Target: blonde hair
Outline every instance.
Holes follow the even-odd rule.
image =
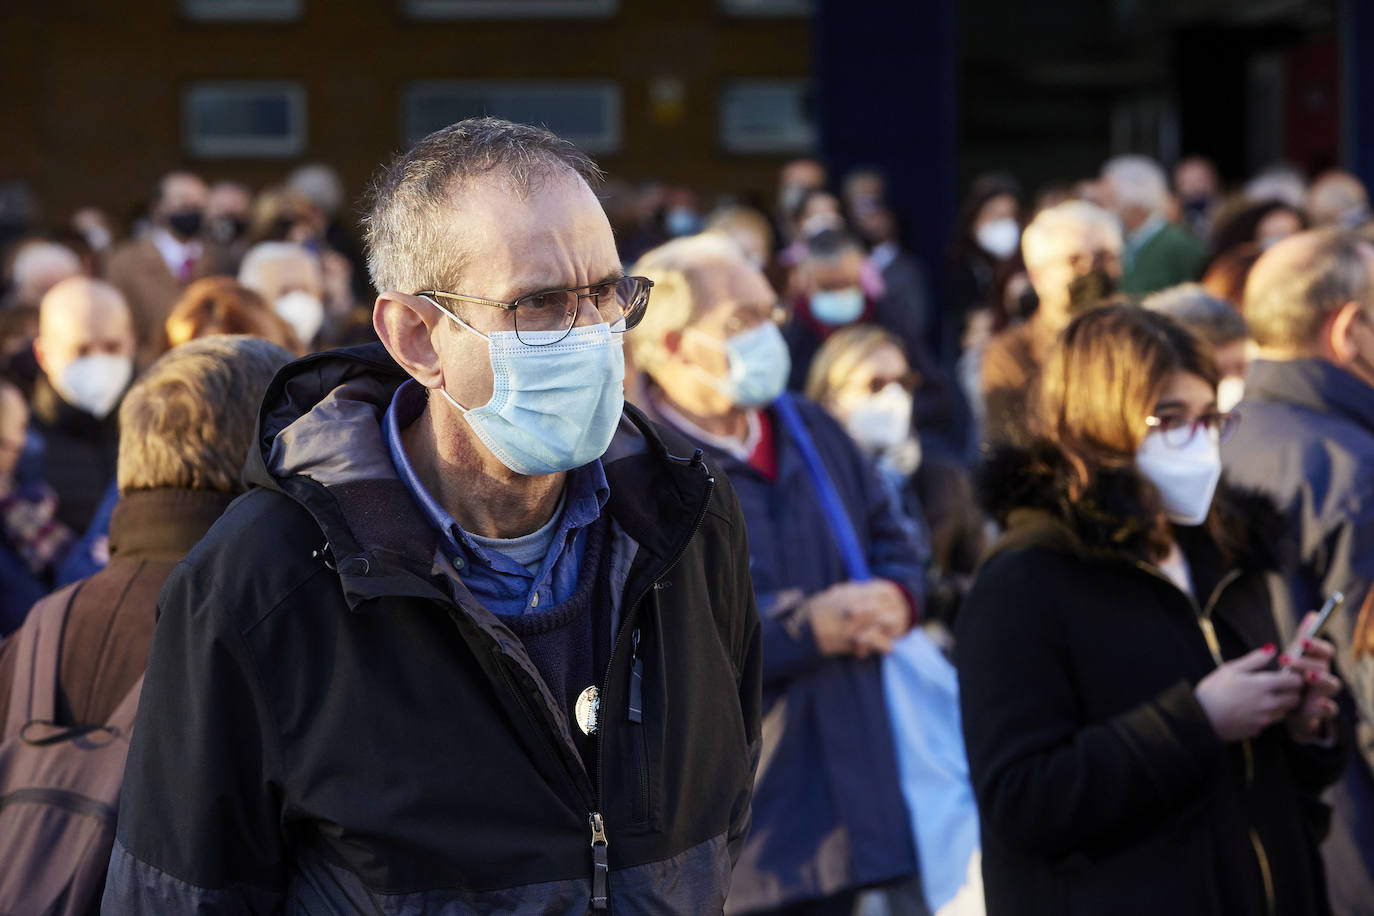
[[[722,262],[750,264],[737,244],[727,237],[713,232],[673,240],[644,254],[633,267],[631,273],[649,278],[655,283],[649,307],[638,326],[625,336],[632,360],[638,368],[652,375],[654,368],[669,357],[663,342],[668,334],[686,328],[699,313],[703,303],[699,302],[699,277],[702,270]]]
[[[258,337],[217,335],[190,341],[162,355],[128,391],[119,410],[120,440],[117,463],[117,484],[120,493],[157,489],[193,489],[235,494],[243,489],[239,476],[252,443],[259,404],[274,374],[294,357],[287,350]]]
[[[854,370],[876,352],[885,347],[894,347],[905,356],[905,349],[900,339],[885,329],[875,325],[857,325],[840,330],[829,336],[816,354],[809,369],[804,390],[806,398],[824,406]]]

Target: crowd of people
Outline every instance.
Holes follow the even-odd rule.
[[[0,337],[0,797],[0,879],[0,911],[108,912],[702,912],[966,916],[1028,913],[1357,914],[1374,912],[1374,230],[1366,189],[1354,175],[1275,166],[1231,188],[1206,158],[1113,157],[1095,175],[1026,192],[1004,173],[972,181],[939,264],[909,252],[880,172],[832,176],[813,158],[785,164],[770,211],[680,188],[606,181],[592,161],[546,130],[479,118],[434,133],[379,171],[358,226],[344,186],[326,165],[306,165],[265,190],[170,172],[129,227],[94,207],[9,233]],[[1345,596],[1327,621],[1314,612],[1335,592]]]

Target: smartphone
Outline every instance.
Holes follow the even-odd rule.
[[[1344,594],[1337,590],[1330,595],[1319,611],[1316,619],[1299,634],[1297,654],[1300,658],[1303,654],[1302,641],[1318,638],[1325,630],[1333,614],[1344,602]]]

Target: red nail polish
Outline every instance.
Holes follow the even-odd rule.
[[[1275,643],[1267,643],[1262,647],[1262,651],[1266,653],[1272,653],[1275,649]]]
[[[1312,648],[1314,644],[1312,640],[1304,638],[1301,642],[1302,647],[1306,650]]]
[[[1315,671],[1308,671],[1305,675],[1306,679],[1310,682],[1317,682],[1320,678],[1320,674]]]
[[[1289,665],[1291,661],[1290,657],[1286,654],[1281,654],[1278,658],[1278,663],[1281,667],[1285,667]]]

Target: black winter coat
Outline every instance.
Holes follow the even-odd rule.
[[[1066,500],[1066,471],[1051,446],[995,454],[985,471],[987,505],[1008,531],[980,572],[958,622],[956,647],[968,760],[982,823],[984,883],[989,916],[1012,914],[1204,914],[1301,916],[1328,912],[1317,846],[1324,812],[1316,795],[1341,772],[1343,750],[1298,746],[1279,723],[1249,742],[1224,744],[1195,698],[1194,686],[1219,663],[1278,639],[1271,606],[1284,592],[1270,572],[1276,557],[1262,546],[1274,514],[1262,501],[1218,495],[1244,549],[1229,563],[1203,528],[1175,528],[1175,536],[1190,565],[1195,602],[1148,561],[1140,479],[1130,471],[1104,473],[1077,504]]]
[[[630,407],[603,463],[612,494],[604,512],[638,544],[620,606],[621,626],[602,686],[597,766],[585,767],[570,734],[569,717],[553,699],[519,640],[486,609],[433,578],[436,538],[391,467],[378,431],[383,409],[405,376],[378,345],[315,354],[284,368],[267,391],[248,475],[257,488],[238,499],[173,574],[164,590],[129,760],[104,907],[105,913],[442,913],[580,914],[592,909],[599,856],[607,856],[609,904],[616,913],[719,913],[750,819],[750,795],[760,736],[760,641],[747,564],[746,532],[733,492],[680,437],[657,431]],[[312,453],[320,462],[279,477],[280,446]],[[599,818],[608,846],[593,846]],[[637,668],[642,703],[632,703]]]

